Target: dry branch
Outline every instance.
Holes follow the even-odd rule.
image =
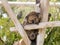
[[[29,25],[24,26],[24,29],[28,30],[35,29],[45,28],[50,27],[55,27],[60,26],[60,21],[55,21],[51,22],[43,22],[38,25],[33,25],[35,24]]]
[[[47,22],[48,20],[48,12],[49,4],[49,0],[40,0],[40,6],[41,4],[40,8],[41,6],[40,12],[42,16],[42,22]],[[39,29],[39,34],[37,36],[37,45],[43,45],[45,36],[46,30],[46,28],[42,28],[44,29]]]
[[[37,29],[50,27],[59,27],[60,25],[60,21],[55,21],[51,22],[44,22],[37,24],[39,25],[33,24],[32,24],[24,26],[24,29],[27,30]],[[14,27],[11,27],[10,30],[12,31],[16,31],[18,30]]]
[[[8,3],[12,6],[19,6],[19,7],[23,5],[28,6],[36,6],[36,3],[34,2],[14,2],[8,1]],[[60,7],[60,2],[55,2],[57,3],[51,2],[50,1],[50,6],[53,6]],[[2,7],[2,2],[0,0],[0,4]]]
[[[30,41],[26,33],[21,25],[17,19],[15,14],[14,14],[7,1],[8,0],[1,0],[2,4],[6,10],[9,15],[10,19],[11,18],[15,25],[18,32],[19,32],[23,39],[26,44],[26,45],[30,45]]]

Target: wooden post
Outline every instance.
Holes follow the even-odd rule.
[[[24,41],[23,40],[22,38],[20,41],[15,41],[13,45],[26,45]]]
[[[14,14],[7,1],[8,0],[1,0],[2,2],[2,4],[6,10],[10,17],[14,23],[18,32],[19,32],[23,39],[26,45],[30,45],[30,41],[26,33],[21,25],[17,19],[15,14]]]
[[[39,6],[40,0],[36,0],[36,4],[35,11],[38,13],[40,13],[40,9]]]
[[[48,10],[49,4],[49,0],[40,0],[40,13],[42,16],[42,22],[44,22],[48,21]],[[41,30],[40,28],[39,33],[37,37],[37,45],[43,45],[45,36],[46,28],[42,29]]]

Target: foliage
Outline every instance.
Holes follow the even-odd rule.
[[[4,18],[3,15],[5,12],[7,14],[5,10],[3,7],[0,8],[3,9],[2,11],[4,12],[1,12],[1,17],[0,17],[0,26],[2,26],[2,29],[0,29],[0,38],[2,39],[0,40],[0,45],[13,45],[14,41],[16,41],[21,39],[21,37],[18,32],[10,32],[10,27],[14,27],[14,25],[13,23],[9,17]],[[3,43],[2,41],[4,41]],[[2,41],[1,41],[2,40]]]
[[[51,28],[49,28],[47,29],[48,31],[47,31],[47,38],[45,38],[44,45],[60,45],[60,27],[55,27],[51,29]],[[60,20],[60,8],[57,7],[51,7],[49,11],[52,15],[50,21],[59,21]],[[54,2],[54,3],[57,2],[57,0],[51,0],[52,2]],[[50,30],[52,30],[50,31]],[[50,32],[50,33],[49,32]],[[49,34],[48,34],[49,33]]]
[[[55,27],[55,29],[54,27],[50,33],[49,32],[47,39],[46,37],[44,45],[60,45],[60,27]]]

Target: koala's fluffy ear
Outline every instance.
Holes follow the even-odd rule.
[[[49,13],[48,17],[51,17],[51,13]]]
[[[48,22],[50,20],[51,14],[50,12],[48,15]]]

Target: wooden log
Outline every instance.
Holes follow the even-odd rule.
[[[12,6],[18,6],[19,7],[23,5],[26,6],[36,6],[36,3],[34,2],[14,2],[8,1],[8,3]],[[60,7],[60,2],[55,2],[57,3],[51,2],[49,2],[50,6],[55,7],[53,6]],[[0,4],[2,7],[2,2],[0,0]]]
[[[20,40],[20,45],[26,45],[24,41],[22,40],[24,39]]]
[[[35,6],[35,2],[16,2],[8,1],[8,3],[12,6],[18,6],[19,7],[23,5],[26,6]],[[2,2],[0,0],[0,4],[2,7]]]
[[[40,0],[40,6],[41,4],[40,8],[41,6],[40,12],[42,16],[42,22],[44,22],[48,21],[48,10],[49,4],[49,0]],[[43,29],[39,29],[39,33],[37,37],[37,45],[43,45],[44,44],[44,40],[45,36],[46,28],[41,28]]]
[[[50,27],[60,27],[60,21],[54,21],[52,22],[43,22],[38,24],[40,25],[37,25],[33,24],[24,26],[24,29],[27,30],[37,29]],[[17,31],[16,27],[11,27],[10,30],[13,31]]]
[[[45,29],[44,31],[45,28],[42,29],[41,30],[40,28],[39,33],[37,37],[37,45],[43,45],[45,36]]]
[[[24,29],[28,30],[35,29],[45,28],[50,27],[56,27],[60,26],[60,21],[54,21],[52,22],[43,22],[38,25],[32,24],[33,25],[28,25],[24,26]]]
[[[8,3],[7,0],[1,0],[2,4],[9,15],[9,16],[14,23],[18,32],[19,32],[23,39],[26,45],[30,45],[30,41],[26,33],[21,25],[17,19],[16,16],[13,12]]]
[[[23,39],[22,39],[18,41],[15,41],[13,45],[26,45]]]

